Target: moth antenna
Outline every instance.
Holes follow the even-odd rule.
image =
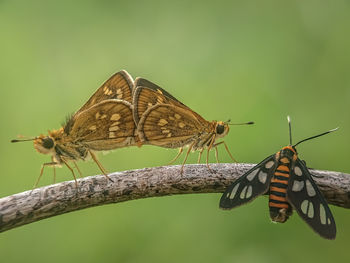
[[[295,147],[299,144],[308,140],[309,140],[322,136],[335,131],[339,129],[339,127],[332,129],[326,132],[322,133],[318,135],[313,136],[302,140],[298,142],[298,143],[293,146],[294,147]]]
[[[291,120],[289,114],[287,117],[289,127],[289,131],[290,145],[292,145],[292,140],[291,125]]]

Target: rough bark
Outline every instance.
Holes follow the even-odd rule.
[[[221,193],[231,183],[254,165],[252,164],[228,164],[211,164],[212,174],[205,165],[186,165],[183,175],[180,174],[180,166],[167,166],[119,172],[108,174],[113,182],[107,180],[105,176],[101,175],[86,177],[78,180],[78,189],[73,181],[63,182],[8,196],[0,199],[0,232],[50,217],[73,211],[90,207],[112,203],[117,203],[136,199],[177,194],[210,193]],[[315,180],[329,204],[346,208],[350,208],[350,175],[344,173],[327,171],[311,170]]]

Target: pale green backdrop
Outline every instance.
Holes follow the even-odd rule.
[[[350,2],[345,1],[149,1],[12,1],[0,0],[0,80],[1,100],[0,159],[1,169],[0,197],[30,189],[37,177],[41,163],[49,161],[49,157],[36,153],[31,143],[10,144],[10,140],[19,135],[34,136],[59,127],[66,117],[78,109],[101,84],[116,71],[126,68],[134,77],[142,76],[155,82],[207,119],[230,120],[234,122],[255,121],[257,125],[233,128],[225,139],[235,157],[242,162],[256,163],[288,143],[287,115],[291,114],[295,141],[338,126],[340,131],[298,146],[301,158],[312,168],[350,172],[349,154],[350,138]],[[272,224],[268,218],[267,198],[259,198],[252,203],[229,212],[218,209],[219,194],[198,194],[147,199],[88,209],[47,219],[0,234],[0,262],[268,262],[341,262],[349,259],[348,249],[350,240],[350,211],[331,206],[339,229],[336,241],[322,240],[296,214],[285,224]],[[117,150],[107,155],[100,155],[100,160],[109,171],[116,171],[164,165],[177,153],[173,150],[146,146]],[[99,170],[93,162],[79,162],[85,175],[98,174]],[[71,174],[65,167],[58,171],[59,181],[71,180]],[[52,183],[52,172],[48,168],[40,185]],[[222,162],[231,162],[223,148],[219,150]],[[188,163],[195,162],[197,155],[193,154]]]

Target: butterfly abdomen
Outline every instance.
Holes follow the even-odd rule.
[[[280,222],[282,223],[286,221],[291,213],[291,207],[287,201],[286,196],[289,178],[290,173],[289,162],[288,158],[282,158],[278,163],[278,165],[271,180],[269,192],[269,204],[270,216],[273,221]]]

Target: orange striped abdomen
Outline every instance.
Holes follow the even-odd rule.
[[[269,199],[269,204],[270,216],[273,221],[280,222],[282,223],[286,221],[291,213],[292,209],[287,201],[286,196],[287,187],[288,187],[289,174],[290,168],[289,170],[288,164],[279,162],[279,165],[276,170],[270,184]]]

